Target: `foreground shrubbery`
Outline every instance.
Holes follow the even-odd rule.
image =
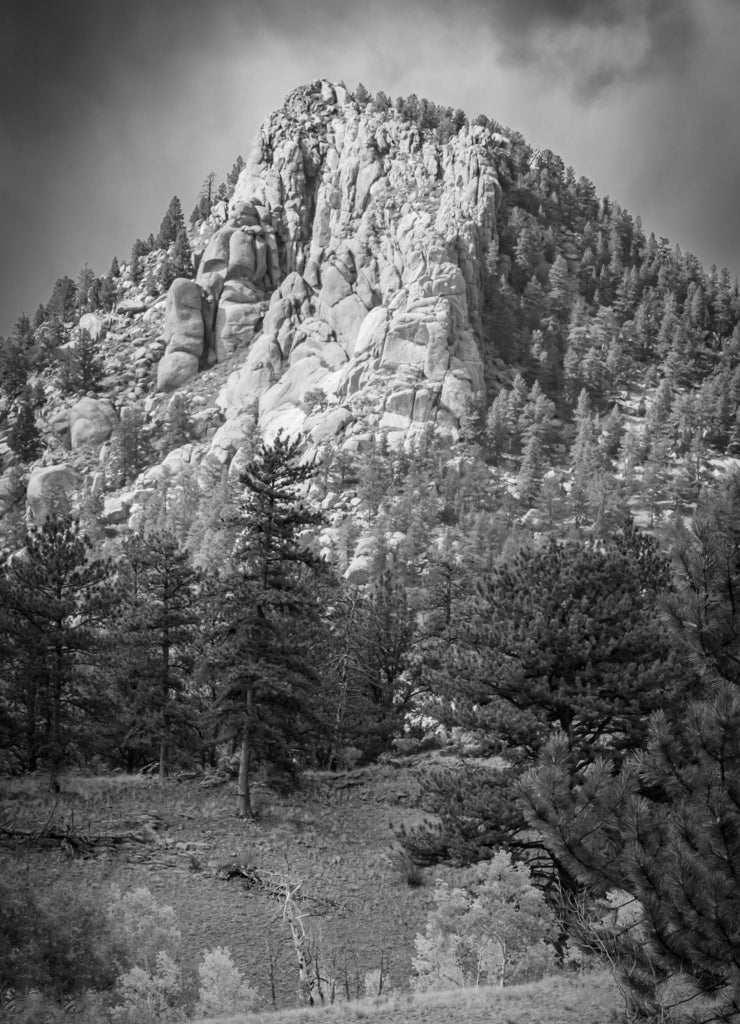
[[[26,1024],[74,1019],[91,1024],[109,1020],[112,1024],[144,1024],[180,1020],[191,1015],[211,1016],[255,1009],[259,998],[233,963],[228,948],[206,951],[196,973],[181,961],[181,935],[173,908],[160,905],[145,887],[122,893],[113,887],[103,903],[92,896],[47,885],[42,893],[21,868],[6,870],[0,884],[0,1006],[4,1017]]]
[[[460,873],[459,884],[453,888],[439,880],[435,892],[435,908],[429,912],[425,934],[416,937],[417,956],[413,961],[416,973],[411,985],[418,991],[487,985],[504,985],[538,979],[556,967],[552,943],[557,933],[557,922],[541,891],[534,887],[527,866],[513,863],[509,854],[501,851],[490,860]]]

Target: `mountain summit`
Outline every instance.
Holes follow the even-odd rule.
[[[159,388],[173,390],[206,366],[246,350],[242,366],[232,374],[217,401],[228,418],[254,418],[266,438],[281,430],[317,439],[348,434],[366,419],[359,410],[371,408],[375,425],[401,442],[429,421],[455,432],[469,399],[482,391],[481,314],[485,258],[495,244],[496,210],[502,192],[497,178],[497,156],[506,149],[506,139],[483,126],[462,126],[446,140],[372,104],[362,109],[343,87],[319,82],[291,93],[283,108],[270,116],[259,131],[227,209],[218,212],[199,240],[204,247],[195,281],[176,280],[170,289],[164,326],[167,349],[157,371]],[[315,412],[305,396],[322,392],[321,410]]]

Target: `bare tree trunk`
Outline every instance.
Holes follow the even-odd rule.
[[[245,700],[245,711],[244,724],[241,741],[239,777],[238,778],[238,797],[237,812],[240,817],[254,819],[254,812],[251,804],[250,787],[250,776],[249,772],[251,756],[251,729],[253,694],[253,687],[249,684],[246,689]]]
[[[159,780],[161,781],[167,778],[168,772],[169,731],[167,725],[165,725],[160,744],[159,771]]]
[[[302,916],[296,909],[289,883],[285,883],[285,902],[284,913],[289,925],[298,961],[300,981],[309,1006],[324,1005],[325,998],[317,965],[312,956],[308,937],[303,926]]]

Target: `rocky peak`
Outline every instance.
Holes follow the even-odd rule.
[[[281,109],[270,115],[259,130],[232,197],[225,222],[217,226],[203,247],[196,282],[176,281],[170,289],[165,317],[166,352],[159,366],[158,382],[163,391],[178,388],[204,368],[244,353],[217,400],[227,420],[252,418],[268,437],[279,429],[315,437],[337,434],[337,444],[352,443],[370,428],[388,431],[392,443],[401,443],[429,421],[454,434],[469,397],[483,390],[480,315],[485,257],[495,238],[495,212],[500,196],[495,160],[507,141],[486,127],[466,125],[442,140],[436,130],[423,130],[394,111],[360,105],[340,86],[319,80],[292,92]],[[324,409],[306,408],[307,393],[325,395]]]
[[[228,206],[221,200],[195,231],[191,242],[198,263],[195,280],[177,278],[161,298],[149,287],[167,253],[155,250],[144,258],[141,281],[126,280],[115,312],[87,316],[85,331],[105,341],[105,402],[49,400],[48,441],[55,446],[50,458],[67,473],[44,474],[50,460],[45,456],[32,474],[31,507],[42,511],[49,494],[79,490],[79,479],[107,458],[108,439],[129,408],[139,405],[152,437],[164,423],[172,394],[180,394],[193,415],[193,439],[180,450],[161,452],[163,467],[150,467],[135,483],[104,498],[103,522],[124,522],[130,510],[145,505],[163,470],[174,486],[179,476],[193,478],[203,463],[236,473],[242,445],[258,428],[268,441],[280,430],[313,446],[330,443],[335,450],[359,451],[381,432],[393,447],[409,443],[430,424],[454,437],[470,397],[484,390],[480,327],[486,255],[495,242],[497,206],[501,196],[496,165],[508,142],[488,128],[461,123],[443,130],[421,128],[399,110],[356,101],[344,87],[320,80],[295,90],[259,128]]]

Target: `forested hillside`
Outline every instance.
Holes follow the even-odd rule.
[[[425,778],[425,821],[398,831],[410,863],[467,866],[510,853],[560,911],[563,933],[550,941],[562,963],[564,934],[587,947],[601,925],[583,923],[608,891],[626,891],[642,906],[633,928],[605,943],[613,964],[630,967],[640,1012],[657,1014],[664,980],[678,972],[723,1004],[730,1020],[740,1009],[737,967],[737,633],[740,418],[740,293],[728,270],[709,269],[653,233],[550,151],[534,151],[516,131],[413,97],[397,101],[319,82],[295,91],[265,123],[246,162],[240,156],[222,185],[209,173],[188,223],[175,196],[158,230],[100,277],[86,265],[0,341],[0,503],[3,559],[0,574],[0,770],[7,774],[48,773],[54,787],[68,773],[204,771],[235,779],[234,811],[250,820],[254,779],[287,793],[307,770],[343,770],[434,747],[456,756]]]

